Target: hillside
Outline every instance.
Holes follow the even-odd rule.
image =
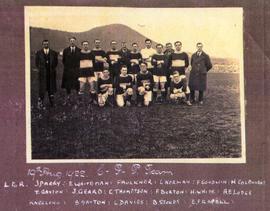
[[[68,41],[70,37],[75,36],[77,39],[79,46],[82,41],[87,40],[90,42],[90,47],[92,48],[94,43],[94,39],[99,38],[102,42],[102,48],[109,51],[110,45],[110,41],[115,40],[119,42],[119,49],[122,41],[127,41],[128,48],[133,42],[137,41],[140,47],[144,46],[144,42],[147,37],[141,34],[127,26],[120,24],[111,24],[113,25],[108,25],[94,28],[88,31],[79,33],[66,32],[62,31],[47,29],[40,28],[36,28],[30,27],[31,47],[31,52],[35,51],[41,48],[41,42],[43,39],[47,39],[50,41],[50,45],[57,51],[60,51],[68,45]],[[153,40],[154,46],[156,44]]]

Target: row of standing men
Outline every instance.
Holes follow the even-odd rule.
[[[91,97],[93,101],[104,107],[106,103],[113,105],[115,100],[118,106],[130,105],[132,93],[137,93],[137,101],[138,105],[148,105],[152,100],[157,101],[165,101],[169,89],[170,95],[170,99],[175,100],[184,98],[188,105],[191,105],[190,100],[195,103],[195,91],[199,91],[199,103],[203,105],[203,94],[206,89],[207,83],[207,73],[212,67],[210,57],[202,50],[203,46],[201,42],[196,44],[197,50],[191,57],[191,71],[188,83],[185,73],[189,66],[189,59],[188,54],[182,51],[182,43],[177,40],[174,44],[175,49],[172,48],[172,44],[166,43],[166,49],[163,53],[163,44],[157,44],[156,49],[152,48],[152,41],[148,39],[145,40],[145,48],[139,50],[137,43],[132,43],[131,50],[127,48],[123,41],[121,50],[117,50],[117,41],[111,41],[111,50],[106,52],[101,49],[101,42],[98,38],[94,42],[95,47],[90,51],[88,41],[83,41],[81,50],[76,44],[76,38],[72,37],[69,41],[69,47],[65,48],[62,54],[62,60],[64,67],[62,82],[62,88],[66,88],[68,102],[70,94],[73,89],[81,95],[85,93],[86,84],[89,83]],[[45,94],[47,91],[49,99],[51,105],[54,106],[54,95],[56,91],[56,68],[58,64],[58,53],[50,48],[48,40],[42,40],[42,50],[37,51],[35,61],[39,76],[39,107],[43,105]]]

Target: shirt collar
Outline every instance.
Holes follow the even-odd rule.
[[[146,75],[148,73],[148,69],[146,72],[140,71],[141,74]]]
[[[197,55],[202,55],[203,52],[201,51],[202,52],[197,51]]]
[[[86,52],[83,48],[81,51],[83,53],[89,53],[92,52],[88,49]]]

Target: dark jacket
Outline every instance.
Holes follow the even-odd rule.
[[[207,73],[212,67],[212,65],[209,56],[204,52],[203,51],[199,57],[197,54],[197,52],[193,54],[191,58],[191,66],[192,68],[190,73],[189,82],[189,86],[191,90],[198,90],[202,91],[206,90],[207,86]]]
[[[108,64],[109,62],[109,67],[110,73],[113,78],[118,76],[120,73],[120,69],[122,61],[121,52],[117,50],[113,51],[114,50],[109,50],[109,52],[108,50],[106,54],[107,60]],[[118,57],[117,61],[113,61],[111,60],[111,56],[118,56]]]
[[[41,50],[37,51],[35,59],[36,68],[40,71],[38,72],[39,84],[39,92],[42,93],[46,92],[47,91],[52,94],[56,92],[57,91],[56,82],[56,69],[58,62],[58,53],[55,51],[51,49],[49,49],[49,56],[48,54],[49,60],[48,69],[46,69],[46,60],[44,52],[42,48]],[[49,82],[47,75],[48,77],[47,71],[49,74]]]
[[[62,81],[62,88],[70,89],[74,89],[78,90],[79,85],[78,78],[79,69],[80,61],[80,53],[81,49],[77,47],[75,47],[75,52],[73,53],[71,53],[71,49],[70,47],[66,47],[63,52],[63,56],[62,60],[64,67]]]
[[[129,58],[130,50],[128,49],[127,48],[125,52],[122,48],[120,51],[121,59],[120,60],[121,64],[127,65],[128,67],[129,63]]]

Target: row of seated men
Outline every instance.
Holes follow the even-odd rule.
[[[154,87],[154,78],[151,72],[147,71],[147,63],[143,61],[140,65],[140,70],[138,74],[136,74],[135,78],[128,74],[128,69],[126,65],[122,65],[119,76],[117,76],[114,81],[113,78],[110,74],[109,70],[106,67],[97,81],[97,93],[98,105],[102,107],[107,104],[113,106],[115,101],[118,107],[130,106],[132,101],[132,96],[136,93],[137,106],[149,106],[153,99]],[[180,76],[178,72],[175,71],[171,80],[169,89],[170,91],[169,97],[171,101],[178,102],[182,99],[187,105],[191,105],[189,98],[190,91],[187,85],[187,81],[185,76]]]

